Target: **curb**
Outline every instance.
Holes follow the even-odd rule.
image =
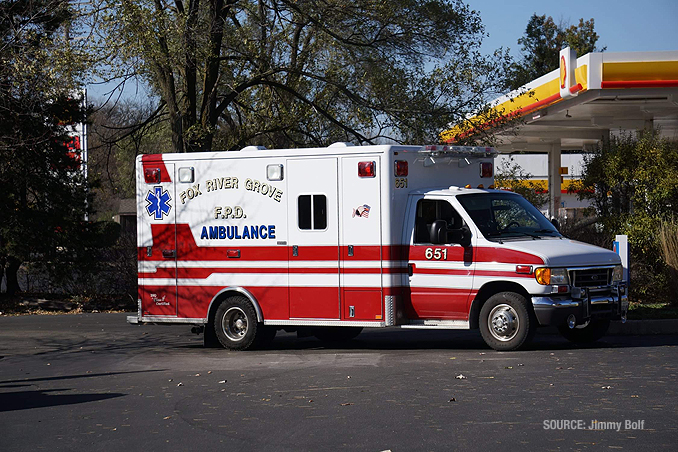
[[[649,335],[670,334],[674,334],[678,333],[678,319],[659,319],[655,320],[629,320],[625,323],[621,323],[621,321],[613,321],[611,324],[607,334],[610,335]]]
[[[678,334],[678,319],[657,319],[653,320],[629,320],[625,323],[618,321],[612,321],[609,329],[606,335],[626,336],[633,335],[657,335]],[[557,327],[546,327],[538,329],[541,334],[559,334]]]

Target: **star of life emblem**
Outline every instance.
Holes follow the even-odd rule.
[[[149,215],[157,220],[161,220],[164,216],[168,215],[171,209],[170,200],[171,202],[171,197],[168,191],[163,189],[161,186],[154,186],[153,191],[149,191],[146,197],[147,204],[146,209]]]

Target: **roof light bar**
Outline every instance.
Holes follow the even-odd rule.
[[[426,145],[420,152],[433,154],[434,155],[448,155],[452,156],[454,155],[477,156],[495,156],[498,152],[493,147],[467,146],[452,146],[430,145]]]

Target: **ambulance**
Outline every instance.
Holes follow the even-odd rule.
[[[527,345],[539,326],[556,325],[565,337],[576,342],[593,342],[604,335],[612,319],[626,319],[628,300],[619,256],[612,251],[566,239],[546,217],[520,195],[493,187],[495,149],[483,147],[375,145],[364,146],[336,143],[325,148],[272,150],[250,146],[239,151],[145,155],[137,159],[138,314],[128,317],[128,323],[192,324],[194,332],[204,333],[205,344],[240,350],[264,346],[282,329],[328,341],[354,339],[364,328],[441,329],[479,329],[484,341],[495,350],[515,350]]]

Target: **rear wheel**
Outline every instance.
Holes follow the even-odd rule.
[[[482,337],[491,348],[502,351],[516,350],[530,341],[536,331],[536,320],[529,309],[526,298],[518,293],[510,292],[501,292],[490,297],[483,306],[480,313],[479,325]]]
[[[324,328],[320,328],[314,331],[314,336],[320,340],[326,342],[342,342],[350,340],[358,336],[362,331],[362,327],[326,327]]]
[[[561,326],[559,328],[560,333],[568,340],[574,343],[589,343],[594,342],[602,338],[606,334],[610,324],[610,319],[592,319],[581,325],[578,325],[571,329],[567,325]]]
[[[253,347],[261,326],[257,322],[257,317],[254,308],[247,298],[240,296],[232,296],[221,303],[217,310],[214,321],[214,330],[217,338],[223,347],[233,350],[243,350]]]

